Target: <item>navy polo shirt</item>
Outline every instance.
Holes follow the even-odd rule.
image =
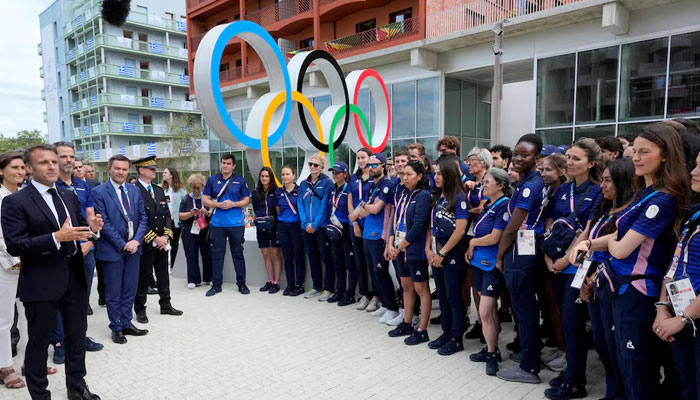
[[[454,208],[453,212],[455,220],[462,219],[466,220],[469,218],[468,211],[469,207],[466,200],[466,196],[463,192],[456,195]],[[446,209],[447,199],[442,196],[437,202],[437,204],[433,207],[431,219],[434,221],[438,212]],[[439,236],[439,231],[433,222],[431,234],[437,238],[440,243],[446,242],[451,235],[443,237],[444,236]]]
[[[384,222],[384,215],[386,211],[386,207],[379,212],[380,213],[368,215],[365,219],[363,234],[363,239],[374,240],[382,239],[383,226]],[[365,203],[374,205],[375,201],[382,200],[386,205],[390,201],[393,188],[393,182],[385,176],[379,180],[376,184],[372,183],[368,200]]]
[[[603,227],[616,216],[611,216],[607,213],[596,220],[593,220],[593,215],[591,215],[590,224],[590,230],[589,239],[592,240],[600,237],[600,232]],[[605,262],[611,258],[609,251],[605,250],[601,251],[594,251],[591,256],[591,261],[601,263]]]
[[[405,240],[410,244],[406,249],[406,260],[425,260],[426,256],[425,252],[426,232],[430,222],[430,208],[432,200],[428,190],[417,189],[410,193],[407,193],[407,200],[405,217],[406,233]]]
[[[348,197],[349,189],[347,183],[340,187],[334,186],[334,190],[331,191],[331,195],[329,203],[329,215],[332,215],[334,206],[335,208],[335,215],[338,220],[342,223],[349,223],[349,214],[347,200],[348,202]]]
[[[286,193],[284,187],[280,188],[275,191],[276,202],[276,206],[279,207],[279,212],[278,221],[289,223],[300,223],[300,218],[298,214],[297,204],[298,198],[298,192],[299,186],[295,184],[293,189]]]
[[[216,209],[211,220],[212,227],[236,227],[245,225],[244,213],[240,207],[237,207],[226,210],[222,209]],[[230,179],[230,183],[218,201],[222,202],[226,200],[237,202],[247,197],[250,197],[250,193],[247,187],[245,180],[239,175],[233,173]],[[226,182],[221,173],[212,176],[208,179],[203,191],[204,195],[210,196],[212,201],[216,201],[216,198],[224,186]]]
[[[549,217],[555,220],[559,218],[565,217],[575,210],[577,215],[580,230],[583,230],[587,221],[591,218],[596,204],[598,203],[601,196],[601,190],[599,185],[592,184],[589,180],[576,187],[574,182],[567,183],[559,186],[550,202],[548,207],[551,211]],[[576,274],[577,267],[570,264],[561,272],[565,274]],[[571,201],[573,193],[573,208]]]
[[[401,231],[405,232],[406,228],[404,222],[399,219],[406,205],[410,191],[403,184],[399,184],[394,190],[392,202],[394,210],[392,217],[396,222],[396,226],[392,225],[392,228],[395,230],[397,229]],[[392,219],[392,224],[395,222]]]
[[[86,212],[86,208],[90,207],[94,207],[94,204],[89,185],[84,181],[75,177],[71,177],[71,183],[70,185],[64,182],[59,178],[56,182],[56,186],[61,188],[67,190],[74,192],[77,196],[79,200],[82,214],[83,214],[83,217],[87,218]]]
[[[259,198],[260,194],[256,190],[252,197],[252,199],[254,214],[256,217],[269,216],[276,216],[276,209],[275,207],[277,204],[275,192],[269,191],[263,194],[262,198]]]
[[[632,203],[620,213],[617,222],[618,233],[617,240],[621,240],[630,229],[646,236],[645,240],[624,259],[611,258],[611,267],[618,276],[643,275],[657,275],[659,280],[641,279],[630,283],[643,294],[657,298],[660,294],[659,281],[669,265],[675,246],[673,226],[676,216],[675,202],[670,194],[658,192],[639,206],[637,205],[655,190],[650,186],[641,191]],[[624,293],[629,285],[621,285],[620,294]]]
[[[349,193],[351,193],[353,198],[353,207],[355,208],[359,205],[362,200],[366,202],[369,197],[370,192],[370,188],[373,183],[372,179],[362,180],[362,174],[354,174],[349,177],[348,185]],[[365,219],[361,218],[356,221],[359,223],[360,227],[364,227]]]
[[[478,182],[474,189],[467,192],[467,196],[469,208],[474,208],[478,207],[482,200],[488,200],[488,197],[483,195],[483,182]]]
[[[685,278],[684,271],[690,279],[694,290],[697,294],[700,289],[700,232],[696,232],[696,228],[688,231],[686,235],[681,242],[681,249],[683,253],[687,251],[687,265],[684,261],[682,256],[679,262],[676,274],[676,279],[681,279]],[[700,209],[700,205],[694,205],[689,212],[689,214],[697,218],[699,216],[696,214]],[[697,220],[693,222],[685,221],[691,225],[697,225]]]
[[[524,177],[517,185],[514,193],[509,203],[508,209],[511,216],[517,207],[529,213],[525,220],[526,229],[533,229],[536,234],[542,234],[544,222],[542,217],[538,219],[542,206],[542,196],[544,184],[540,174],[537,170],[533,170]]]
[[[510,219],[508,209],[509,199],[505,196],[500,198],[494,203],[489,202],[484,207],[480,215],[476,220],[474,230],[475,238],[480,238],[485,236],[496,230],[504,231]],[[475,247],[471,261],[472,265],[484,271],[490,271],[495,267],[498,250],[498,244]]]

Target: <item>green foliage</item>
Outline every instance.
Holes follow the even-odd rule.
[[[6,136],[4,134],[0,134],[0,153],[3,153],[11,151],[22,151],[36,144],[47,142],[48,138],[40,133],[42,132],[34,128],[33,130],[23,130],[18,132],[14,137]]]
[[[189,114],[182,113],[174,115],[167,128],[167,140],[171,145],[166,147],[166,153],[163,157],[159,157],[158,161],[160,168],[174,167],[181,171],[189,171],[193,170],[193,162],[196,155],[197,148],[200,140],[206,139],[207,135],[206,131],[197,120]]]

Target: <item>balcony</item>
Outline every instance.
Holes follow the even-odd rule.
[[[311,46],[312,47],[307,47],[288,52],[284,54],[285,58],[287,62],[288,63],[296,54],[307,51],[311,51],[315,49]]]
[[[104,46],[129,52],[135,52],[140,54],[147,53],[153,56],[159,57],[180,59],[183,61],[187,60],[188,53],[187,49],[153,42],[145,42],[127,38],[101,34],[96,37],[96,42],[97,46]],[[69,60],[71,57],[71,51],[69,51]]]
[[[489,25],[504,19],[512,19],[531,14],[584,1],[584,0],[507,0],[496,3],[486,0],[463,1],[462,5],[449,9],[436,11],[428,14],[426,18],[426,38],[432,38],[452,33],[485,25]]]
[[[48,121],[47,112],[45,111],[43,111],[43,122],[47,123]]]
[[[365,51],[369,51],[398,44],[398,42],[405,42],[420,39],[419,22],[418,18],[412,18],[397,22],[342,38],[336,39],[325,43],[326,49],[329,53],[335,56],[344,56],[361,50]]]
[[[40,69],[40,77],[43,78],[44,76],[43,66],[40,66],[39,71]]]
[[[167,134],[167,126],[163,125],[140,124],[128,122],[108,122],[100,124],[100,132],[115,135],[150,135],[159,136]]]
[[[209,4],[216,2],[218,0],[187,0],[186,5],[188,12],[190,12],[194,11],[194,10]]]
[[[187,30],[185,21],[177,21],[163,18],[159,16],[130,11],[126,23],[141,26],[145,26],[150,28],[154,27],[166,30],[175,33],[186,35]]]
[[[162,83],[160,84],[185,87],[189,87],[189,76],[187,75],[155,70],[134,68],[134,67],[106,64],[101,64],[97,66],[97,73],[98,77],[104,76],[114,78],[128,80],[144,80],[152,84]]]
[[[40,42],[37,46],[37,52],[40,57],[42,54],[42,46]]]
[[[136,96],[124,94],[104,93],[99,96],[99,105],[115,106],[119,107],[130,108],[147,109],[155,111],[199,112],[194,109],[194,103],[190,101],[176,100],[163,98]]]
[[[45,89],[41,89],[41,98],[42,100],[46,100],[46,94]]]
[[[284,0],[250,13],[246,14],[246,20],[253,22],[262,26],[271,32],[275,32],[290,33],[284,30],[292,31],[308,25],[308,23],[312,18],[313,0]]]

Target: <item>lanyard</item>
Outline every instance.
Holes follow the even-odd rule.
[[[589,234],[589,240],[593,240],[599,236],[597,230],[600,225],[601,230],[603,228],[602,227],[608,224],[613,217],[615,215],[611,214],[606,217],[605,215],[600,217],[592,228]],[[601,222],[605,217],[605,221],[601,224]]]
[[[569,199],[570,211],[572,213],[573,213],[575,209],[574,202],[574,190],[575,182],[571,182]]]
[[[695,231],[688,238],[689,229],[689,225],[697,220],[700,216],[700,210],[698,210],[689,220],[684,223],[684,227],[681,236],[680,240],[677,245],[676,249],[674,253],[673,262],[677,263],[681,258],[683,261],[683,276],[687,276],[688,250],[691,242],[693,238],[700,230],[700,226],[696,227]]]
[[[229,185],[230,181],[232,177],[231,177],[227,179],[217,195],[217,202]]]
[[[287,194],[286,189],[285,187],[282,187],[283,194],[286,200],[289,207],[292,211],[294,215],[297,215],[297,212],[295,208],[292,204]],[[294,190],[293,188],[292,190]]]
[[[399,231],[398,227],[403,224],[405,230],[406,223],[405,221],[408,207],[413,197],[419,190],[414,190],[403,204],[399,212],[398,221],[395,212],[394,219],[394,223],[395,231]],[[405,196],[405,193],[403,193],[401,199],[398,201],[402,202]]]
[[[343,192],[344,193],[347,186],[347,183],[345,183],[339,193],[336,189],[336,191],[333,195],[333,201],[332,199],[333,208],[333,212],[334,214],[336,210],[341,197],[342,197]],[[336,198],[336,194],[338,194],[337,196]]]
[[[364,183],[362,179],[362,177],[360,174],[359,181],[359,188],[358,186],[359,194],[359,201],[362,202],[363,200],[362,191],[363,193],[363,187]]]
[[[656,194],[659,192],[655,190],[639,202],[630,208],[619,217],[616,220],[616,227],[620,228],[619,227],[619,222],[628,214],[638,208],[642,205],[648,200]]]
[[[128,221],[130,221],[130,219],[127,211],[124,205],[122,198],[121,193],[118,193],[118,197],[124,214]],[[131,204],[128,195],[127,187],[125,185],[121,185],[122,188],[123,186],[123,192],[127,199],[127,203],[128,203],[130,210],[131,208]]]
[[[197,209],[195,208],[197,208],[196,203],[196,201],[194,193],[193,194],[192,192],[191,197],[193,201],[193,208]]]
[[[481,217],[475,224],[473,230],[475,233],[479,225],[489,214],[494,213],[496,208],[499,204],[507,199],[507,197],[503,195],[500,199],[486,210]]]
[[[477,188],[477,194],[478,202],[480,203],[482,199],[483,190],[483,186],[482,186],[480,181]],[[467,204],[469,208],[472,208],[471,204],[471,200],[472,190],[469,190],[466,196]]]
[[[265,210],[265,216],[269,216],[268,198],[269,192],[269,188],[264,194],[264,200],[266,212]]]

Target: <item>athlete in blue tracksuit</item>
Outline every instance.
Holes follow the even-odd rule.
[[[313,287],[304,297],[309,298],[320,295],[328,295],[333,292],[333,278],[334,272],[325,228],[329,221],[328,204],[330,194],[333,188],[333,182],[328,176],[322,173],[325,160],[318,156],[314,156],[309,163],[310,173],[309,177],[301,183],[299,190],[298,208],[300,219],[300,224],[304,233],[307,254],[309,258]],[[326,267],[322,274],[321,260]],[[327,293],[322,294],[322,290]]]
[[[338,306],[345,306],[355,302],[355,291],[357,284],[357,277],[351,239],[352,232],[350,228],[348,214],[348,185],[347,181],[349,170],[347,164],[343,162],[337,162],[330,170],[333,175],[334,185],[328,205],[330,221],[326,229],[330,242],[333,262],[335,269],[336,280],[334,295],[326,300],[331,303],[338,302]]]
[[[545,395],[551,398],[571,398],[575,395],[585,396],[587,350],[586,335],[587,305],[579,299],[580,290],[571,286],[578,267],[569,263],[566,254],[555,260],[545,254],[545,259],[549,269],[556,274],[554,278],[554,285],[558,303],[562,313],[562,321],[566,348],[567,368],[561,385],[546,390]],[[601,193],[600,186],[591,180],[599,181],[602,170],[601,161],[594,158],[601,151],[592,139],[581,139],[569,150],[567,168],[571,182],[559,186],[548,206],[550,210],[547,225],[551,227],[553,221],[567,217],[572,213],[576,213],[576,223],[575,230],[584,231],[596,205],[600,199]],[[578,240],[584,240],[585,236],[580,235]]]
[[[373,182],[369,175],[368,161],[371,154],[370,149],[359,149],[357,153],[356,161],[358,169],[348,180],[348,186],[349,196],[352,201],[348,203],[348,207],[351,232],[351,240],[355,260],[356,274],[358,278],[358,289],[359,293],[362,297],[358,305],[358,310],[364,310],[368,305],[372,294],[369,289],[369,278],[372,274],[369,272],[364,255],[364,248],[362,234],[364,228],[365,218],[358,218],[354,211],[361,203],[366,202],[369,196],[369,189]],[[372,278],[372,288],[375,296],[378,296],[378,291],[375,287],[376,283]]]
[[[521,363],[508,370],[499,370],[497,376],[504,380],[528,383],[539,383],[540,357],[539,314],[535,294],[535,271],[540,259],[535,237],[542,232],[543,222],[540,218],[543,187],[544,183],[536,167],[536,160],[542,148],[542,140],[534,134],[528,134],[521,137],[514,149],[512,168],[521,175],[515,191],[509,203],[508,211],[511,217],[499,243],[497,267],[503,271],[511,299],[514,313],[518,322],[518,332],[520,336],[522,348],[522,358]]]
[[[299,188],[295,182],[296,176],[292,166],[284,166],[281,171],[283,186],[275,191],[278,220],[277,226],[280,245],[283,254],[287,286],[283,292],[284,296],[297,296],[304,293],[305,267],[305,260],[303,239],[298,208]]]

